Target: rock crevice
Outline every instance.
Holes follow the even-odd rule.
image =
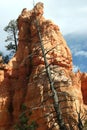
[[[78,120],[78,113],[81,109],[81,114],[84,114],[84,103],[87,104],[86,99],[86,86],[87,76],[84,75],[79,72],[75,74],[72,70],[72,56],[70,50],[65,41],[60,31],[59,27],[49,20],[46,20],[43,16],[43,3],[39,3],[35,5],[34,9],[33,9],[29,11],[27,9],[23,9],[22,13],[21,14],[18,18],[18,25],[19,33],[18,40],[19,38],[18,48],[17,52],[7,65],[4,65],[0,63],[0,66],[3,67],[2,71],[0,67],[0,129],[7,130],[13,130],[13,126],[18,120],[18,118],[21,112],[21,105],[24,104],[33,111],[32,118],[32,120],[35,120],[39,125],[38,130],[58,130],[59,128],[56,121],[53,103],[52,93],[50,89],[50,86],[46,72],[44,60],[40,46],[40,41],[37,33],[36,19],[38,20],[40,28],[41,37],[42,39],[47,60],[51,70],[51,76],[60,101],[60,107],[62,112],[62,116],[66,124],[68,130],[69,126],[70,125],[68,124],[73,125],[74,122],[74,130],[78,130],[78,123],[76,123]]]

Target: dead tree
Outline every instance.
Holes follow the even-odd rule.
[[[36,13],[34,10],[35,21],[35,25],[37,30],[37,34],[36,35],[38,36],[39,42],[39,46],[37,50],[36,50],[27,57],[26,58],[25,60],[29,59],[27,58],[32,58],[33,54],[34,56],[38,50],[41,50],[42,52],[42,57],[44,58],[45,70],[50,86],[50,90],[47,91],[51,91],[52,95],[51,96],[53,100],[53,104],[52,104],[54,108],[54,111],[51,111],[54,113],[55,121],[56,121],[58,126],[59,126],[60,130],[74,130],[74,126],[76,125],[77,126],[79,130],[83,130],[80,128],[82,127],[79,119],[80,119],[78,114],[78,122],[75,122],[74,119],[70,118],[72,119],[68,118],[68,128],[65,121],[66,115],[67,114],[69,117],[69,113],[65,112],[65,113],[63,113],[63,109],[66,109],[70,107],[71,106],[65,106],[61,108],[60,103],[63,102],[73,101],[71,96],[70,99],[69,101],[67,98],[65,98],[60,100],[59,96],[63,95],[64,97],[69,96],[66,92],[58,92],[54,82],[51,75],[51,68],[49,63],[48,65],[48,59],[47,61],[46,55],[53,49],[55,48],[53,48],[51,49],[46,52],[45,51],[44,44],[42,38],[41,32],[40,31],[40,27],[39,20],[36,19]],[[30,108],[33,110],[34,110],[38,108],[38,106],[34,107]],[[74,125],[73,127],[70,121],[71,119],[73,123],[74,121]],[[45,102],[49,99],[46,99],[42,102]],[[40,109],[42,107],[40,103],[39,105]],[[50,121],[52,120],[51,118]],[[51,114],[50,112],[49,114]],[[52,128],[50,129],[52,130]]]
[[[51,76],[51,72],[50,65],[49,65],[47,60],[46,55],[50,50],[46,53],[45,52],[44,46],[43,43],[41,34],[40,29],[39,21],[36,19],[36,23],[37,33],[40,45],[40,47],[42,51],[42,55],[44,59],[44,62],[47,76],[49,81],[50,87],[51,93],[52,91],[53,100],[54,102],[53,103],[54,109],[56,113],[57,122],[59,126],[60,130],[67,130],[66,124],[65,123],[63,119],[61,107],[60,109],[60,103],[58,103],[62,101],[59,101],[58,94],[58,93],[55,88],[54,83]],[[77,124],[79,130],[82,130],[82,124],[78,113],[78,124],[77,122],[78,126]],[[70,130],[73,130],[73,128],[69,123]],[[34,11],[35,15],[34,13],[35,17],[36,18],[36,14]]]
[[[51,72],[49,64],[48,64],[46,56],[45,51],[43,44],[43,43],[40,31],[39,21],[36,19],[36,23],[37,33],[40,45],[42,52],[42,56],[43,54],[44,61],[46,72],[49,82],[51,91],[52,91],[53,98],[54,100],[54,105],[53,103],[55,111],[56,112],[57,122],[60,128],[60,130],[67,130],[66,126],[63,121],[61,114],[62,112],[61,113],[59,102],[58,104],[59,100],[57,94],[57,92],[54,86],[54,84],[51,77]],[[34,14],[36,18],[36,14],[34,10]]]

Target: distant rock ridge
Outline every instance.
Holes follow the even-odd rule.
[[[59,27],[49,20],[46,20],[43,16],[43,3],[38,2],[33,9],[29,11],[27,9],[23,9],[22,13],[21,14],[18,18],[18,24],[19,34],[18,38],[19,42],[18,45],[18,49],[16,53],[12,59],[11,59],[7,65],[3,65],[3,69],[0,68],[0,130],[13,130],[13,126],[18,120],[18,118],[21,112],[21,105],[24,104],[33,111],[32,116],[32,120],[34,120],[39,124],[38,129],[39,130],[59,130],[59,127],[56,122],[53,105],[52,92],[51,94],[50,86],[47,75],[46,75],[44,59],[42,53],[40,46],[36,24],[36,18],[39,22],[41,36],[45,50],[46,57],[48,62],[49,63],[52,75],[51,76],[54,83],[56,89],[58,93],[62,92],[66,94],[66,96],[64,95],[60,96],[58,95],[60,100],[68,100],[65,102],[60,102],[60,105],[62,111],[62,115],[67,125],[67,130],[69,126],[69,120],[70,120],[72,126],[74,122],[70,119],[72,119],[76,122],[78,122],[78,112],[81,112],[81,116],[85,114],[85,110],[84,103],[87,104],[86,94],[86,86],[87,78],[86,74],[81,74],[81,72],[80,71],[76,73],[72,72],[73,65],[72,64],[72,56],[70,50],[67,45],[60,31]],[[74,130],[77,130],[77,125],[75,122],[74,126],[75,124]],[[66,109],[62,109],[63,107]]]

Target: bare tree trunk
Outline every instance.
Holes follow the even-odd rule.
[[[13,35],[14,37],[15,49],[17,52],[17,40],[15,31],[14,29]]]
[[[61,113],[62,113],[60,109],[60,106],[58,102],[59,102],[57,92],[54,86],[54,84],[51,77],[51,72],[50,67],[47,61],[46,55],[45,54],[45,50],[43,44],[42,38],[40,33],[40,29],[38,21],[36,19],[36,25],[38,33],[38,37],[39,39],[40,45],[44,59],[45,66],[46,72],[50,85],[50,89],[51,89],[54,101],[54,108],[56,113],[57,121],[58,124],[60,128],[60,130],[67,130],[67,129],[63,121]]]

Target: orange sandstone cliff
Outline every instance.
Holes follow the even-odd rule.
[[[30,109],[32,109],[32,116],[31,118],[36,121],[39,125],[37,130],[58,130],[59,126],[57,125],[55,116],[54,111],[53,103],[52,94],[50,90],[50,85],[46,73],[44,60],[40,46],[40,42],[38,37],[38,33],[36,25],[36,19],[39,21],[40,31],[43,43],[45,50],[47,60],[50,65],[51,72],[52,74],[51,76],[55,86],[55,88],[58,92],[62,92],[66,94],[67,95],[58,95],[60,100],[64,100],[60,102],[60,107],[62,111],[62,115],[68,127],[69,122],[73,125],[74,122],[74,130],[78,130],[77,125],[75,122],[78,121],[78,113],[84,114],[84,103],[86,106],[87,102],[86,96],[87,94],[86,87],[87,89],[87,74],[81,74],[80,72],[74,73],[72,70],[72,56],[70,50],[67,45],[60,31],[59,27],[49,20],[46,20],[43,16],[43,5],[42,3],[38,3],[34,8],[34,9],[29,11],[26,9],[23,10],[21,14],[18,18],[18,28],[19,30],[18,49],[16,53],[12,59],[11,59],[7,65],[2,65],[4,64],[0,63],[0,130],[13,130],[14,123],[15,124],[18,120],[18,118],[21,112],[21,105],[24,104]],[[68,95],[70,96],[65,96]],[[74,121],[71,120],[73,119]]]

